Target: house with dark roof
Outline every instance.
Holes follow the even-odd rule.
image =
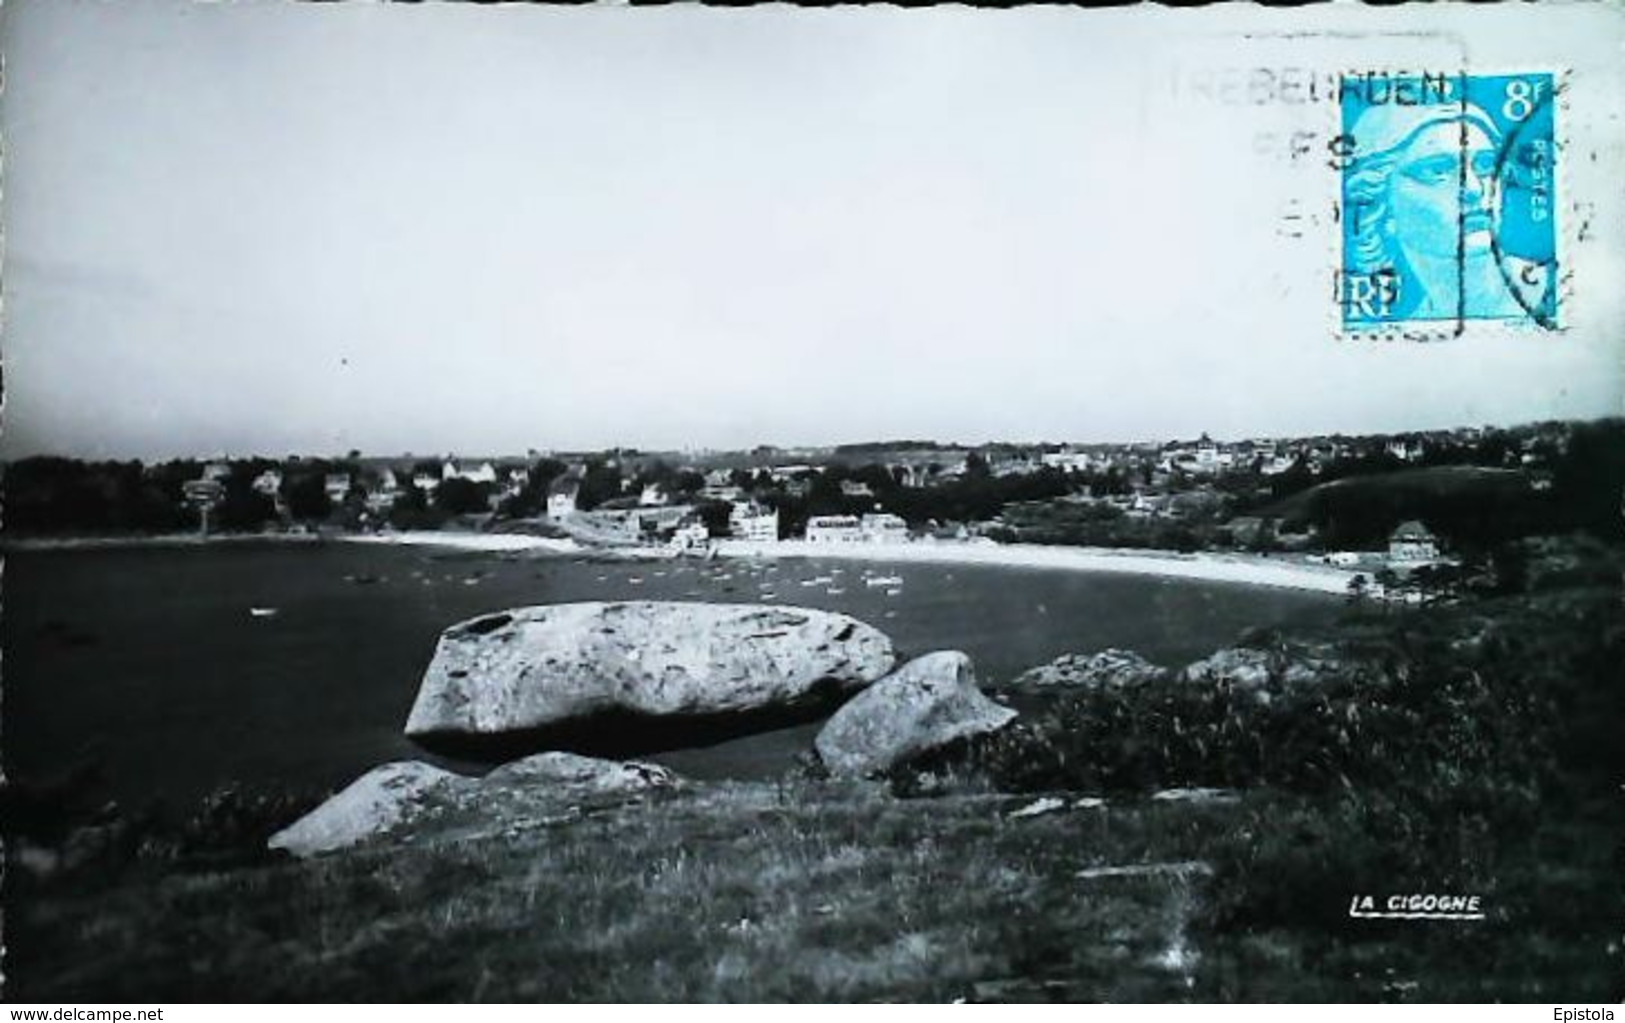
[[[1412,563],[1435,560],[1439,555],[1437,539],[1420,520],[1407,520],[1399,525],[1389,537],[1389,557],[1391,561]]]

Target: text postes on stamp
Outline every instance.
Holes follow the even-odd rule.
[[[1356,332],[1411,324],[1464,325],[1472,320],[1554,327],[1558,326],[1554,110],[1554,82],[1551,74],[1480,75],[1424,73],[1413,75],[1346,75],[1341,85],[1342,259],[1338,296],[1344,329]]]

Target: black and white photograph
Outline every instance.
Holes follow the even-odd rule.
[[[1620,3],[1166,8],[643,5],[253,0],[6,0],[0,10],[0,500],[0,1000],[46,1006],[307,1003],[1617,1003],[1625,994],[1621,909],[1625,622],[1625,12]]]

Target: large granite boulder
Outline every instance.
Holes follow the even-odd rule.
[[[1136,687],[1168,675],[1168,671],[1132,651],[1111,648],[1091,654],[1068,654],[1022,673],[1007,688],[1026,693],[1049,693],[1067,691],[1119,690]]]
[[[888,672],[895,662],[891,641],[875,628],[845,615],[803,608],[666,602],[574,603],[531,607],[484,616],[450,627],[441,637],[405,727],[408,735],[427,749],[496,761],[547,748],[616,756],[696,745],[815,719]]]
[[[833,715],[816,737],[815,748],[825,767],[836,777],[859,777],[872,775],[954,741],[1002,728],[1017,716],[1016,712],[993,701],[979,691],[970,657],[959,651],[942,651],[915,659],[852,699]]]
[[[584,807],[602,807],[624,802],[652,791],[676,788],[681,782],[670,770],[652,764],[603,760],[551,751],[505,765],[482,777],[464,776],[416,761],[395,762],[374,769],[271,838],[267,846],[302,857],[338,850],[378,837],[403,835],[433,820],[442,835],[476,835],[581,812]]]

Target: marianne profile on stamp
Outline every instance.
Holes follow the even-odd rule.
[[[1555,326],[1556,270],[1551,179],[1552,148],[1549,75],[1517,77],[1421,78],[1408,103],[1354,90],[1344,94],[1344,133],[1352,142],[1353,156],[1343,172],[1343,317],[1346,327],[1378,326],[1407,321],[1525,320],[1544,326]]]

